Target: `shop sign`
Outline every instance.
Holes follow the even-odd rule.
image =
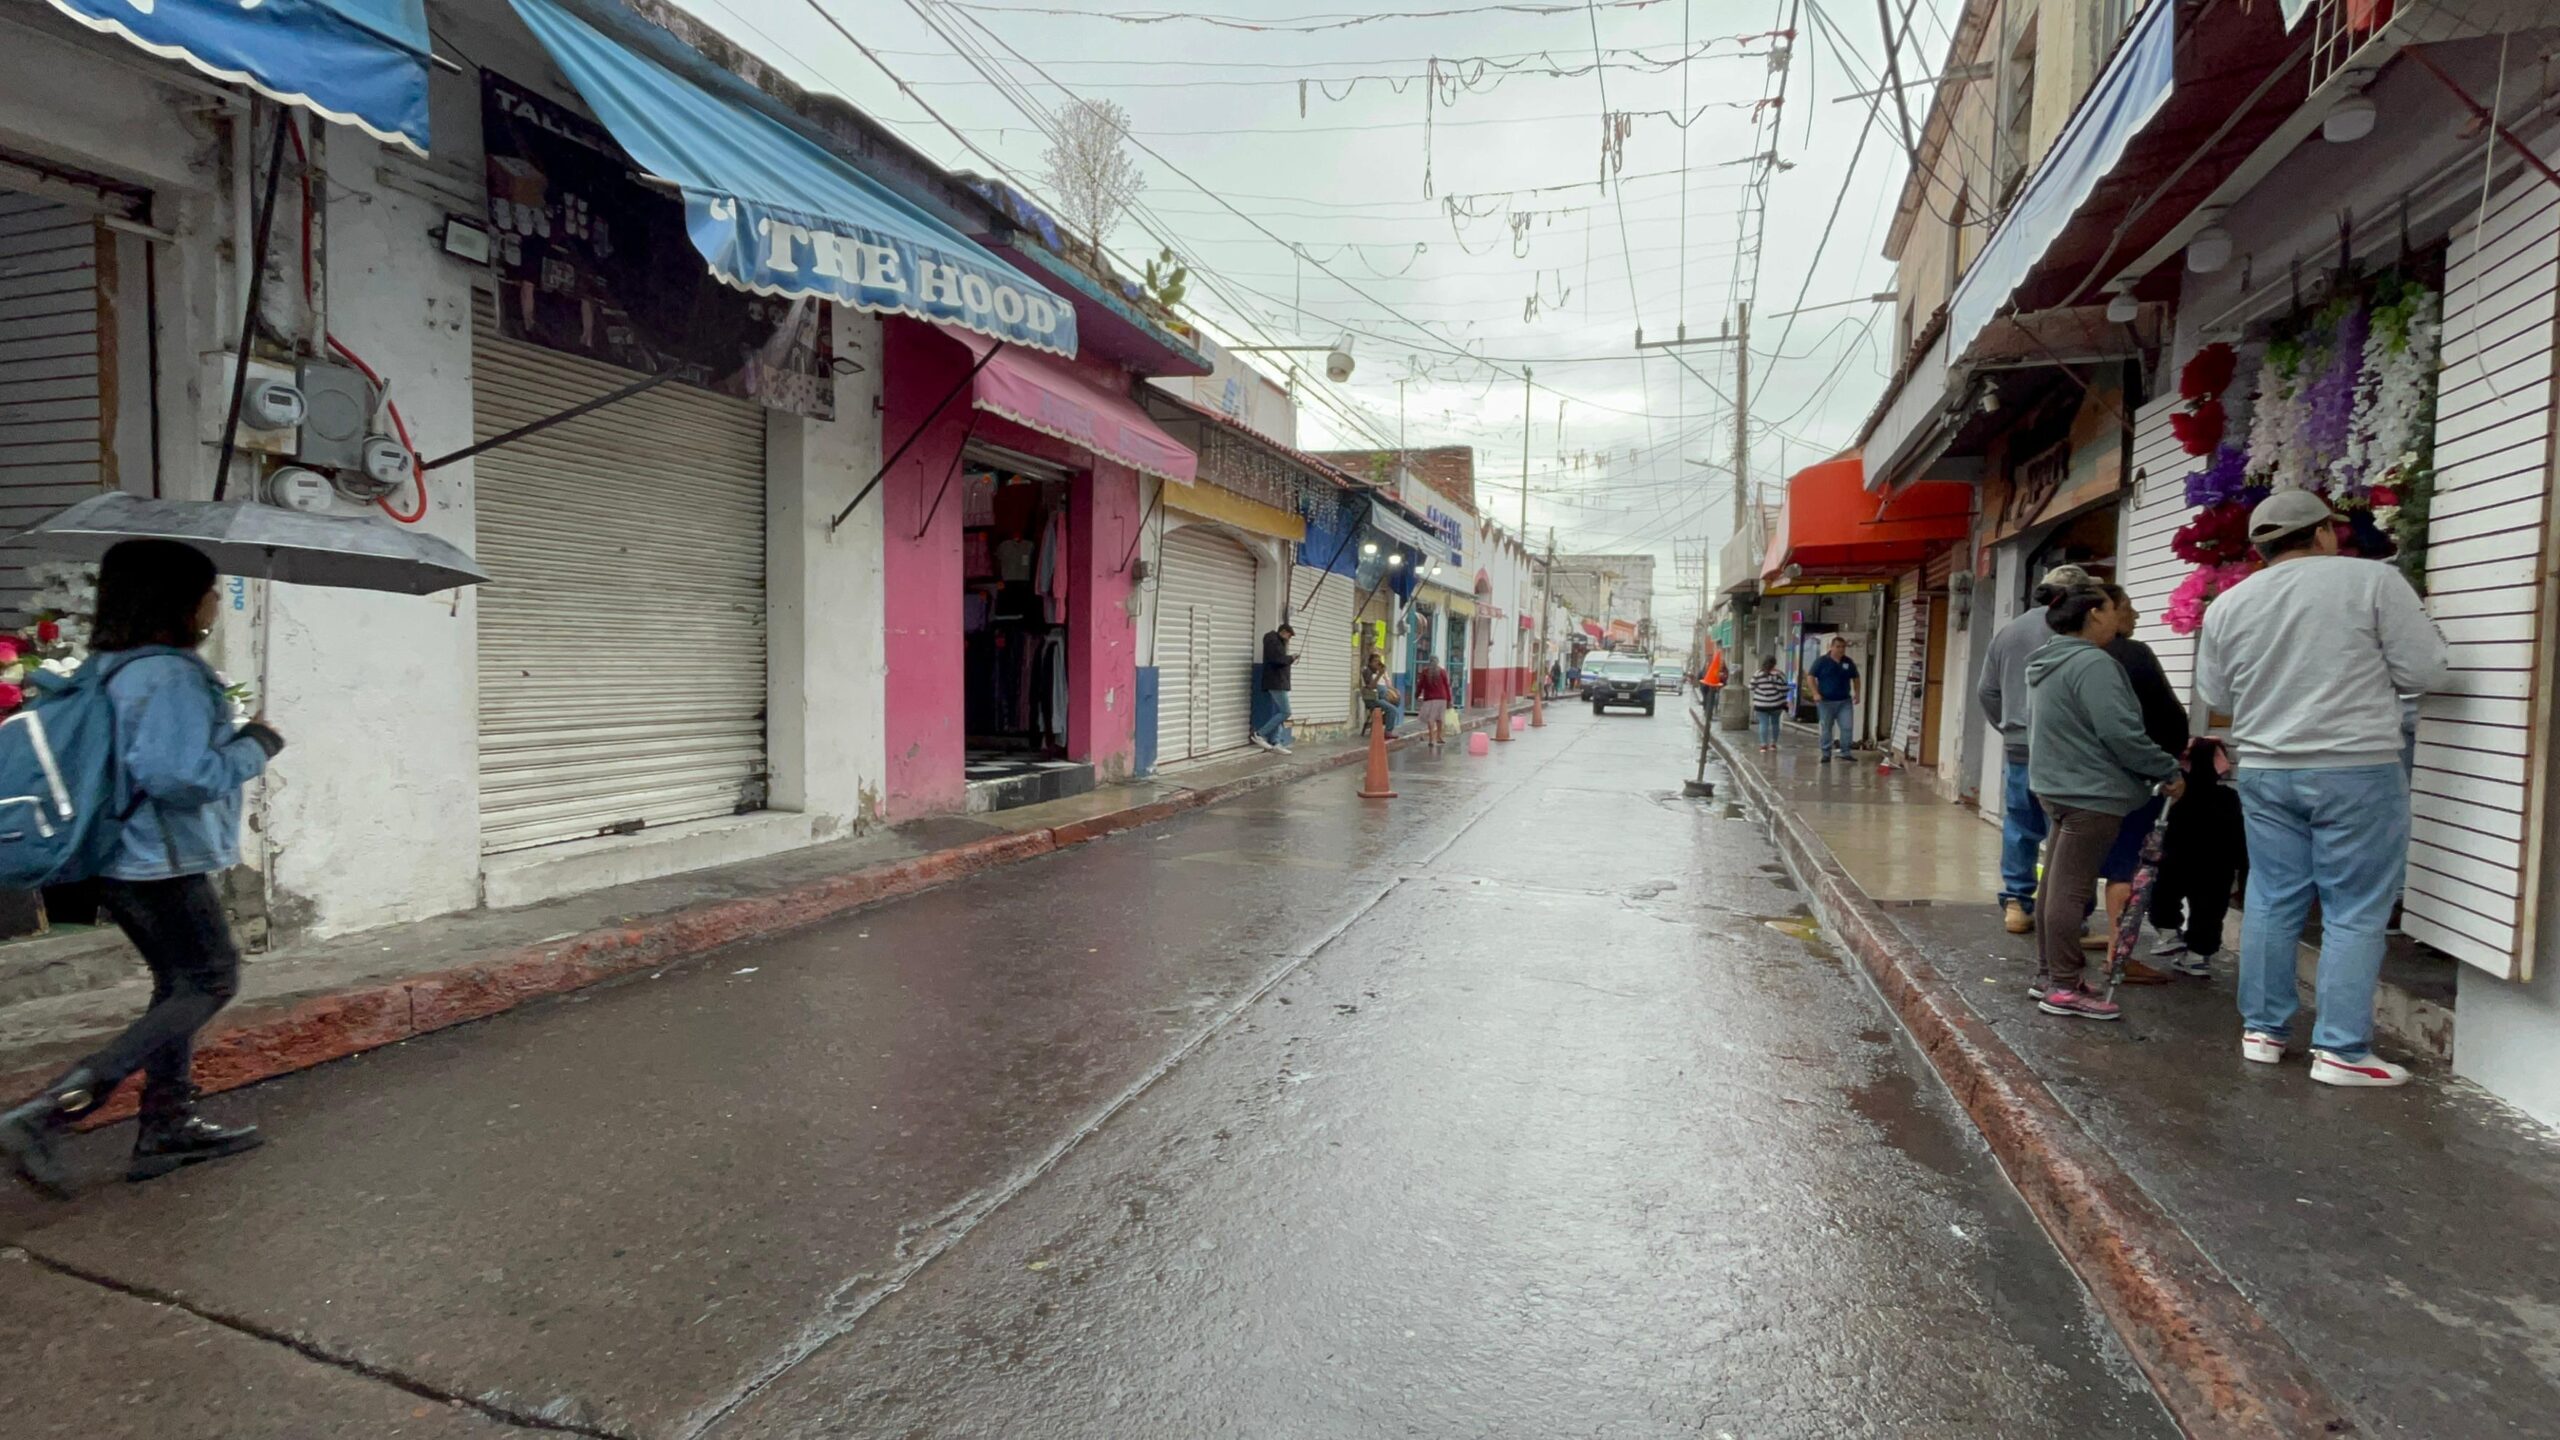
[[[634,180],[631,160],[601,127],[484,69],[482,76],[485,170],[501,331],[506,337],[643,373],[674,368],[685,383],[813,418],[834,418],[832,336],[825,302],[816,298],[744,295],[708,273],[686,235],[684,207]]]

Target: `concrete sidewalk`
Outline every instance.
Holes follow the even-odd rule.
[[[811,924],[857,908],[1178,815],[1198,807],[1362,761],[1366,742],[1346,739],[1306,744],[1287,757],[1256,751],[1065,799],[984,815],[936,817],[782,855],[674,875],[522,908],[474,911],[316,941],[250,957],[240,997],[205,1031],[197,1049],[196,1080],[208,1093],[230,1089],[496,1014],[532,1000],[688,958],[740,940]],[[111,930],[91,954],[59,941],[74,966],[110,965],[114,979],[0,1004],[0,1096],[27,1092],[122,1028],[147,1005],[150,981]],[[137,1091],[129,1085],[93,1124],[128,1117]],[[1490,728],[1494,713],[1489,706],[1466,715],[1461,731]],[[1404,748],[1419,725],[1410,722],[1390,748]]]
[[[2242,1062],[2230,970],[2206,983],[2120,990],[2126,1020],[2102,1026],[2042,1016],[2020,991],[2034,964],[2032,938],[2006,935],[1994,905],[1998,831],[1901,775],[1878,775],[1871,764],[1821,766],[1794,736],[1773,757],[1718,736],[1739,788],[1772,816],[1799,869],[1833,874],[1838,890],[1823,912],[1915,1028],[1936,1064],[2149,1369],[2165,1359],[2220,1384],[2244,1380],[2258,1362],[2334,1401],[2357,1434],[2421,1437],[2549,1436],[2560,1396],[2560,1139],[2470,1084],[2429,1071],[2404,1091],[2350,1092],[2313,1085],[2299,1062],[2271,1068]],[[2260,1427],[2214,1433],[2286,1434],[2318,1420],[2319,1398]],[[2227,1328],[2225,1353],[2192,1345],[2196,1315]],[[2083,1227],[2107,1216],[2112,1240]]]

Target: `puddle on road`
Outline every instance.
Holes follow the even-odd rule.
[[[1962,1177],[1968,1158],[1952,1127],[1921,1104],[1916,1078],[1905,1069],[1895,1068],[1870,1083],[1850,1088],[1846,1093],[1848,1108],[1875,1128],[1889,1145],[1922,1166],[1943,1176]]]

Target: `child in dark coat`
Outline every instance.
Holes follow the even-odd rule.
[[[2236,882],[2247,864],[2246,841],[2239,796],[2225,781],[2231,762],[2218,739],[2200,736],[2189,743],[2184,758],[2187,792],[2169,809],[2160,865],[2149,911],[2152,927],[2165,938],[2154,953],[2180,974],[2200,978],[2211,975],[2209,960],[2222,950],[2224,926]]]

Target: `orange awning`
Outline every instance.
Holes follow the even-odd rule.
[[[1888,499],[1866,491],[1862,458],[1854,454],[1808,466],[1790,479],[1764,556],[1763,584],[1780,583],[1791,565],[1799,578],[1861,576],[1886,579],[1924,563],[1935,550],[1966,539],[1971,525],[1973,486],[1959,481],[1930,481],[1912,485]]]

